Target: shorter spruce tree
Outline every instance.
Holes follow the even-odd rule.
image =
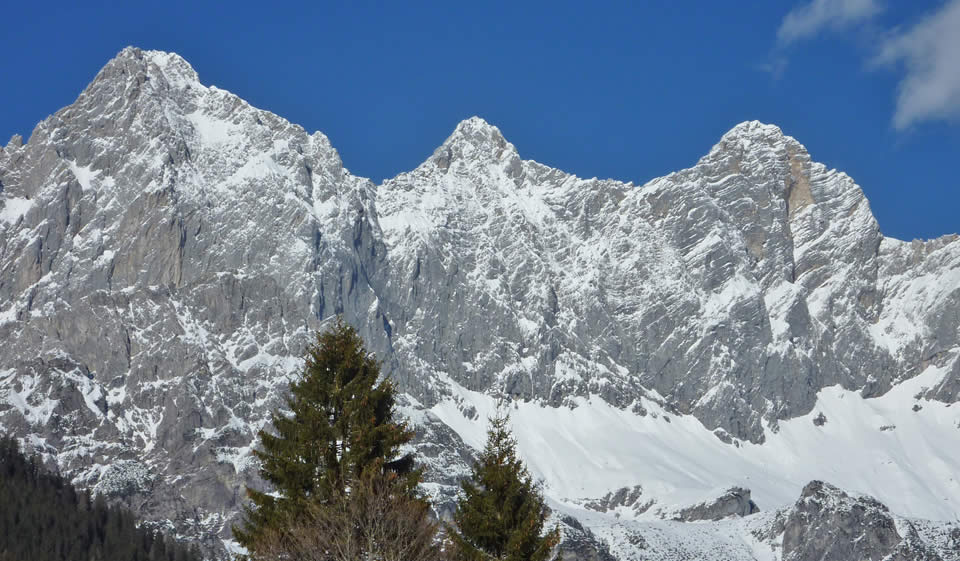
[[[499,412],[490,422],[486,445],[478,460],[473,466],[471,477],[461,483],[462,494],[453,517],[456,526],[448,529],[455,558],[464,561],[478,561],[492,559],[510,561],[543,561],[549,558],[559,539],[558,528],[542,535],[548,512],[541,492],[516,452],[516,442],[508,428],[509,418],[505,413]]]

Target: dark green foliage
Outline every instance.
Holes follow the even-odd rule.
[[[559,540],[559,531],[555,529],[541,537],[548,513],[543,497],[528,471],[516,454],[516,443],[509,432],[507,415],[499,415],[490,420],[487,443],[478,461],[473,467],[471,477],[461,483],[463,493],[453,517],[457,527],[449,529],[456,558],[466,561],[478,561],[490,559],[517,561],[542,561],[548,559]]]
[[[381,470],[393,473],[404,491],[412,496],[421,474],[412,469],[412,459],[408,456],[395,460],[399,447],[410,440],[414,434],[406,426],[393,420],[394,391],[389,380],[378,381],[380,371],[378,362],[366,352],[362,340],[353,328],[339,320],[334,327],[320,334],[308,350],[304,372],[291,386],[291,395],[287,401],[291,416],[275,412],[272,416],[273,432],[259,431],[260,449],[254,452],[261,463],[261,475],[281,496],[276,497],[254,489],[247,489],[252,505],[246,509],[244,524],[233,529],[238,542],[252,552],[267,533],[285,528],[302,519],[308,503],[324,505],[344,493],[348,481],[359,479],[365,468],[382,464]]]
[[[127,510],[108,506],[100,496],[93,500],[87,491],[79,492],[61,476],[46,471],[36,457],[28,459],[23,456],[15,439],[3,436],[0,440],[0,561],[110,561],[114,560],[145,561],[200,561],[200,554],[166,538],[160,533],[137,527],[135,517]]]

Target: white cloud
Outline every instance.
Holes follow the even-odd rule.
[[[778,31],[778,39],[783,45],[801,39],[813,36],[823,30],[839,30],[860,22],[867,21],[881,12],[882,8],[878,0],[813,0],[809,3],[802,5],[790,11],[785,17]]]
[[[768,73],[775,80],[779,80],[784,74],[787,68],[789,62],[787,58],[782,56],[772,56],[769,61],[755,65],[755,68],[760,71]]]
[[[902,130],[919,121],[960,119],[960,0],[951,0],[934,13],[905,31],[895,33],[883,42],[879,54],[874,62],[878,64],[903,67],[905,75],[899,84],[896,110],[893,121],[896,128]]]

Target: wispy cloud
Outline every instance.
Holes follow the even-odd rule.
[[[899,83],[896,110],[893,121],[895,128],[902,130],[918,122],[929,120],[960,120],[960,0],[952,0],[943,5],[940,9],[906,30],[893,33],[882,45],[874,64],[904,68],[905,74]]]
[[[878,0],[813,0],[794,9],[786,15],[778,31],[778,41],[785,45],[801,39],[812,37],[824,30],[837,31],[868,20],[879,14],[883,8]]]
[[[885,34],[868,33],[872,45],[869,66],[887,68],[904,72],[899,82],[893,125],[897,130],[902,130],[920,122],[937,120],[960,121],[960,0],[947,0],[934,11],[910,26],[895,29]],[[863,38],[871,23],[883,10],[882,0],[811,0],[791,10],[784,18],[777,32],[778,44],[770,62],[762,68],[778,79],[786,66],[785,48],[798,41],[811,38],[823,32],[834,32],[853,29]]]
[[[784,74],[787,68],[789,60],[783,56],[772,56],[767,62],[765,62],[755,65],[755,68],[760,71],[770,74],[773,80],[779,80]]]

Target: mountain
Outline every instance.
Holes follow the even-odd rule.
[[[774,126],[749,121],[733,127],[695,166],[639,186],[612,180],[583,179],[523,158],[497,128],[476,117],[467,120],[418,168],[376,185],[347,171],[329,140],[200,81],[191,66],[176,54],[127,48],[105,66],[74,103],[39,123],[26,144],[16,136],[0,153],[0,358],[0,429],[14,434],[72,479],[216,549],[226,546],[247,484],[260,485],[250,453],[254,438],[301,367],[303,349],[338,313],[358,329],[401,390],[402,413],[418,428],[417,450],[430,480],[425,486],[444,512],[483,437],[486,418],[500,402],[510,408],[520,453],[538,477],[567,536],[568,555],[646,559],[681,549],[696,558],[724,559],[722,551],[747,551],[756,559],[847,559],[842,538],[823,530],[838,516],[872,551],[907,559],[956,559],[960,505],[960,304],[960,242],[957,235],[910,243],[884,237],[860,188],[847,176],[813,161],[804,146]]]

